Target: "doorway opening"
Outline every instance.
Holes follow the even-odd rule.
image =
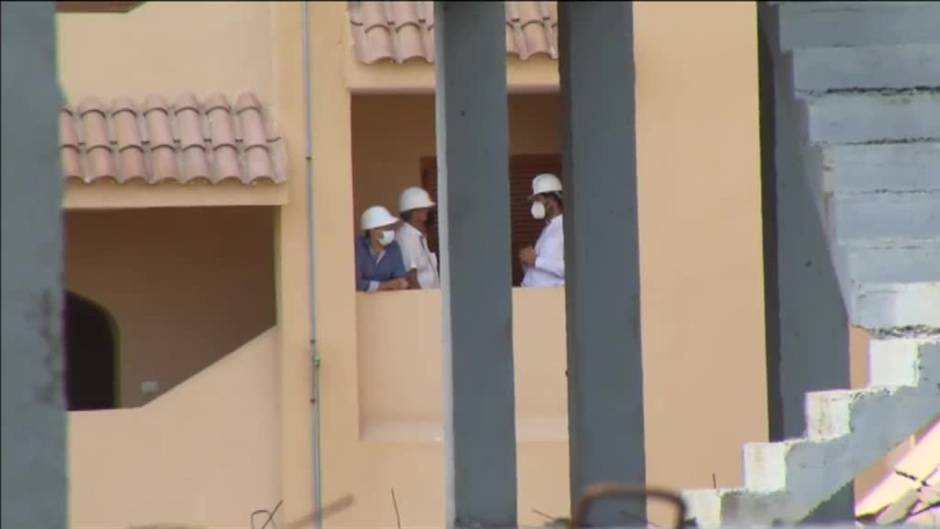
[[[83,297],[67,291],[65,302],[65,361],[66,375],[65,380],[68,411],[111,409],[116,407],[117,343],[117,328],[113,319],[106,309]]]

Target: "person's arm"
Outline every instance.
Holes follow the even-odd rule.
[[[399,247],[405,271],[416,270],[418,267],[417,261],[421,251],[421,247],[419,238],[415,237],[405,230],[400,230],[395,242]]]
[[[407,272],[405,267],[401,248],[396,242],[389,246],[388,251],[388,258],[391,259],[392,269],[392,279],[406,278]]]
[[[362,266],[362,257],[359,245],[357,243],[356,250],[356,270],[357,290],[364,292],[373,292],[379,289],[380,283],[376,281],[366,280],[364,277]]]
[[[535,261],[533,267],[542,271],[563,279],[565,275],[564,246],[563,236],[560,232],[553,235],[542,247],[542,252],[536,255]]]
[[[565,272],[565,266],[563,253],[557,252],[549,252],[537,256],[535,261],[534,268],[538,269],[561,278],[564,278]]]

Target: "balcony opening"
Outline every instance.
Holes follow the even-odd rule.
[[[352,136],[354,203],[353,234],[360,235],[360,216],[369,206],[382,205],[393,215],[399,215],[398,201],[400,192],[409,186],[419,186],[427,190],[435,202],[439,202],[437,182],[434,95],[369,94],[352,96]],[[511,217],[511,264],[513,286],[520,286],[524,273],[516,257],[524,246],[534,245],[545,223],[531,217],[529,200],[532,178],[540,172],[554,173],[564,181],[561,165],[561,103],[559,93],[519,93],[509,95],[509,127],[510,137],[509,182]],[[438,224],[428,230],[427,243],[440,264]],[[395,134],[388,134],[389,126],[395,126]]]
[[[68,302],[70,375],[77,389],[94,385],[102,394],[95,393],[91,410],[103,407],[126,408],[144,405],[179,385],[276,324],[274,254],[275,208],[266,206],[235,206],[231,207],[176,207],[99,210],[68,210],[65,216],[66,250],[65,288],[95,301],[93,307],[77,298]],[[112,334],[105,332],[109,321]]]

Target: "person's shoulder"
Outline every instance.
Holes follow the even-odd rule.
[[[411,239],[420,237],[420,232],[415,228],[409,224],[404,221],[397,230],[396,238],[407,239]]]
[[[405,224],[397,230],[395,243],[399,243],[400,247],[415,249],[420,243],[420,232],[409,225]]]

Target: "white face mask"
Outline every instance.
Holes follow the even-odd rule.
[[[531,210],[531,215],[536,219],[544,219],[546,214],[545,205],[541,202],[537,201],[532,203]]]
[[[379,238],[379,242],[383,247],[387,246],[392,243],[395,239],[395,232],[390,230],[383,230],[380,234]]]

